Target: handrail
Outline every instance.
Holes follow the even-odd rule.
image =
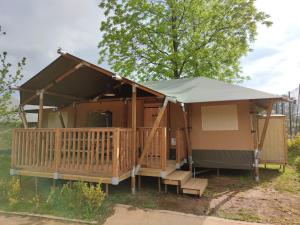
[[[64,173],[79,174],[91,174],[99,176],[106,176],[119,177],[121,173],[131,170],[133,161],[128,157],[131,157],[132,132],[132,128],[37,128],[19,129],[13,131],[12,155],[11,164],[13,169],[27,169],[39,171]]]
[[[144,159],[143,164],[142,162],[142,167],[151,168],[155,168],[164,170],[166,169],[167,153],[167,128],[165,127],[158,127],[150,146],[148,153]],[[138,156],[140,157],[140,154],[143,150],[146,141],[150,134],[150,132],[152,128],[150,127],[139,127],[138,130],[138,136],[137,141],[138,139],[138,143],[137,145],[139,150],[140,150],[137,155]]]

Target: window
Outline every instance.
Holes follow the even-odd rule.
[[[102,112],[90,112],[88,116],[87,125],[89,127],[112,127],[112,113],[109,111],[106,111]]]
[[[233,130],[238,130],[238,118],[237,105],[235,104],[230,104],[232,105],[228,105],[206,106],[202,106],[201,108],[202,124],[202,130],[205,131],[212,131]]]

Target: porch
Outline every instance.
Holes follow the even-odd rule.
[[[11,174],[18,175],[40,177],[68,180],[80,180],[90,182],[100,182],[108,184],[118,185],[121,181],[135,175],[134,169],[136,165],[133,143],[134,139],[134,133],[132,128],[30,128],[24,129],[20,128],[13,131]],[[151,176],[162,177],[172,172],[176,169],[176,163],[179,164],[186,156],[186,149],[184,138],[183,129],[177,129],[176,133],[178,138],[178,142],[176,150],[176,160],[169,160],[167,153],[167,128],[163,127],[159,127],[156,131],[149,148],[146,157],[142,160],[141,167],[137,174],[141,176]],[[151,128],[139,127],[136,133],[137,146],[135,154],[138,160],[144,149],[146,140],[150,134]]]

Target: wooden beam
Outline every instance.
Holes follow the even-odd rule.
[[[190,142],[190,138],[188,126],[188,122],[187,109],[186,109],[184,104],[182,104],[183,117],[184,121],[184,127],[186,140],[188,152],[188,154],[189,170],[192,171],[192,162],[193,164],[192,157],[192,150]]]
[[[138,164],[136,170],[136,172],[137,174],[145,157],[151,145],[151,143],[159,125],[161,121],[168,104],[169,99],[166,97],[163,104],[162,108],[161,108],[157,117],[150,132],[148,139],[146,141],[143,151],[139,160],[138,159]]]
[[[110,89],[103,92],[93,99],[94,102],[95,100],[95,102],[102,98],[105,94],[111,91],[113,91],[120,87],[124,84],[124,82],[120,82],[122,83],[119,83],[115,85]]]
[[[75,71],[82,67],[83,65],[83,63],[79,63],[77,64],[69,70],[66,72],[62,74],[52,82],[44,87],[40,89],[46,91],[52,87],[56,84],[62,81],[70,75]],[[27,99],[21,104],[22,106],[29,103],[36,98],[37,98],[38,95],[34,95],[32,96]]]
[[[136,99],[137,97],[137,93],[136,86],[134,85],[132,85],[132,116],[132,122],[131,126],[133,130],[133,139],[132,148],[133,154],[132,152],[133,164],[133,168],[131,180],[131,185],[132,193],[135,194],[136,186],[135,170],[136,162],[137,144],[137,103]]]
[[[28,128],[28,123],[27,122],[26,115],[22,106],[19,106],[19,114],[24,128]]]
[[[44,91],[44,94],[49,95],[60,97],[72,100],[79,100],[77,101],[86,100],[83,98],[81,98],[69,95],[59,93],[50,91]],[[40,91],[38,90],[33,90],[20,87],[14,89],[12,90],[17,90],[30,93],[37,93]]]
[[[65,128],[66,127],[64,121],[63,116],[61,112],[62,111],[58,111],[58,114],[62,128]]]
[[[266,134],[267,129],[268,127],[270,116],[271,116],[272,108],[274,100],[272,99],[271,99],[268,106],[266,119],[265,119],[263,128],[260,139],[259,140],[258,148],[254,150],[254,169],[255,179],[258,183],[259,179],[259,164],[260,156],[263,146]]]
[[[39,93],[39,106],[38,121],[38,128],[41,128],[42,126],[43,112],[44,96],[44,92],[42,89]]]
[[[83,65],[90,68],[95,70],[99,72],[103,75],[107,76],[113,79],[115,79],[114,77],[120,77],[119,76],[115,74],[96,65],[90,63],[81,59],[70,54],[60,54],[63,56],[69,59],[76,61],[80,60]],[[133,81],[123,77],[121,77],[120,76],[121,80],[130,85],[135,85],[137,89],[138,88],[153,95],[158,96],[164,97],[165,95],[156,91],[153,90],[143,85],[141,85]],[[118,80],[117,78],[116,80]]]
[[[258,150],[262,150],[265,138],[267,129],[268,128],[269,120],[272,112],[273,102],[275,102],[271,99],[269,103],[268,109],[267,110],[267,114],[264,124],[260,139],[258,147]]]

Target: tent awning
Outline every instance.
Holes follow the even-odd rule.
[[[224,82],[203,77],[198,77],[196,78],[187,78],[183,79],[169,80],[149,82],[144,83],[145,86],[156,91],[168,96],[174,97],[178,101],[184,103],[193,103],[216,102],[225,101],[248,100],[257,100],[278,99],[282,99],[282,97],[278,95],[271,94],[264,92],[240,86],[231,84]]]
[[[44,106],[52,106],[61,107],[71,104],[75,101],[83,101],[90,100],[98,96],[105,98],[103,94],[109,91],[113,91],[115,95],[112,98],[130,98],[133,84],[137,86],[137,95],[142,97],[153,96],[163,96],[163,95],[142,85],[140,85],[128,79],[120,77],[111,72],[83,60],[67,53],[60,56],[54,61],[20,87],[20,104],[39,105],[39,99],[36,93],[40,90],[44,90]]]

